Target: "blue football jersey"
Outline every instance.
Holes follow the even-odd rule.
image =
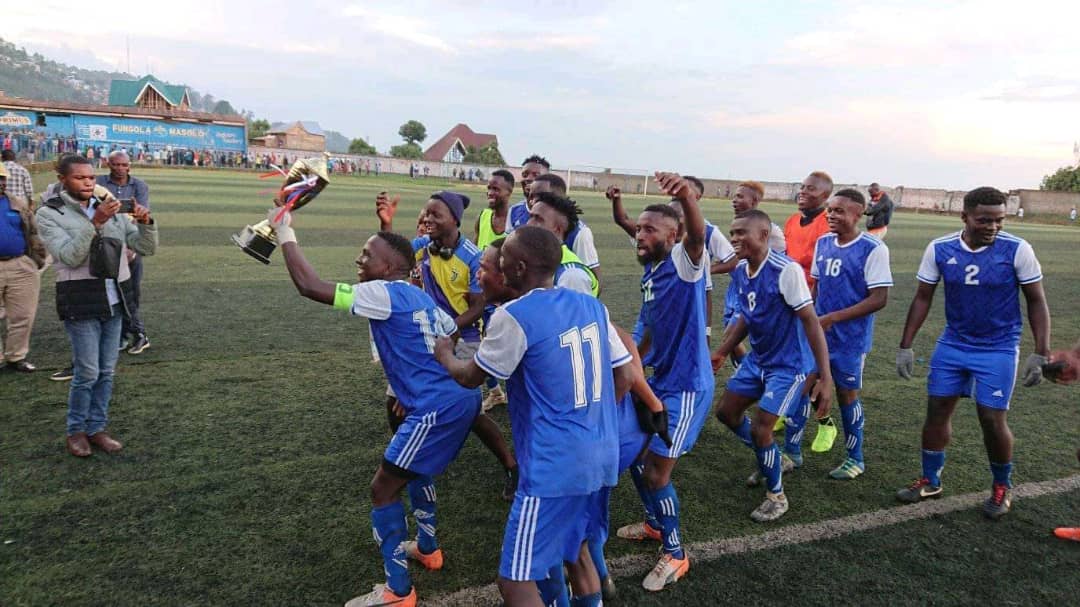
[[[835,234],[830,233],[818,238],[810,275],[817,280],[817,294],[815,308],[819,316],[856,305],[868,297],[871,289],[892,286],[893,282],[889,265],[889,250],[883,242],[869,234],[861,233],[852,241],[843,245],[839,244]],[[874,314],[833,324],[825,333],[830,356],[838,355],[848,357],[871,352],[874,323]]]
[[[348,308],[351,314],[370,319],[371,333],[389,383],[407,412],[439,410],[459,402],[476,391],[461,387],[436,360],[433,354],[436,337],[451,335],[457,329],[453,319],[439,307],[427,293],[407,282],[375,280],[353,285]],[[339,284],[339,290],[348,287]]]
[[[642,329],[651,333],[651,344],[643,359],[643,365],[653,368],[653,374],[649,381],[654,389],[676,392],[681,391],[701,391],[714,384],[705,328],[706,275],[708,271],[708,254],[704,253],[696,263],[690,259],[682,243],[676,244],[667,258],[646,265],[641,283],[643,301],[639,316]]]
[[[918,280],[932,285],[944,281],[945,295],[946,327],[939,341],[952,345],[1013,352],[1019,345],[1023,323],[1019,302],[1019,285],[1035,283],[1042,279],[1041,267],[1029,243],[1006,232],[999,232],[992,245],[973,250],[963,242],[960,231],[932,241],[926,249],[917,276]]]
[[[530,216],[528,207],[526,201],[523,200],[511,206],[508,212],[508,217],[505,231],[507,235],[515,229],[522,226],[526,225]]]
[[[739,299],[737,290],[734,288],[732,280],[725,292],[725,302],[724,317],[727,322],[733,322],[738,315],[738,311]],[[786,254],[786,241],[782,229],[774,223],[772,223],[769,239],[769,246],[772,251],[782,254]]]
[[[628,363],[632,359],[609,322],[607,310],[596,298],[566,289],[537,289],[496,309],[474,360],[488,374],[506,381],[514,449],[519,465],[519,490],[533,497],[558,497],[588,494],[618,481],[618,421],[612,368]]]
[[[815,366],[800,320],[795,313],[800,309],[813,304],[802,268],[797,262],[781,254],[771,251],[752,277],[748,260],[741,260],[732,273],[732,285],[739,297],[739,311],[747,327],[749,340],[759,366],[763,369],[784,369],[803,374]]]

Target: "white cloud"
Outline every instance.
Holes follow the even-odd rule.
[[[457,54],[458,50],[442,38],[426,31],[431,29],[429,22],[411,17],[379,12],[359,5],[351,5],[344,8],[342,12],[344,16],[358,19],[367,28],[387,36],[448,54]]]

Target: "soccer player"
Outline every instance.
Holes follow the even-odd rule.
[[[814,257],[813,252],[818,239],[829,231],[825,211],[825,205],[833,190],[833,179],[823,171],[814,171],[803,180],[797,198],[798,212],[789,217],[784,226],[784,233],[787,249],[786,255],[802,266],[807,285],[813,286],[814,282],[811,272]],[[792,453],[801,452],[801,441],[808,415],[809,403],[802,398],[786,419],[785,449]],[[814,452],[828,452],[833,446],[837,433],[837,429],[832,419],[826,416],[818,418],[819,427],[811,448]]]
[[[477,247],[482,250],[488,245],[495,241],[505,237],[507,230],[509,199],[513,192],[515,180],[513,176],[509,171],[502,169],[493,171],[487,185],[487,196],[488,208],[482,210],[476,221],[475,231]]]
[[[509,198],[513,193],[515,177],[504,168],[493,171],[487,186],[487,197],[488,207],[481,212],[476,221],[475,230],[477,247],[482,251],[491,243],[505,238],[507,231]],[[485,412],[498,405],[506,404],[506,396],[499,383],[490,377],[485,385],[487,393],[483,401],[483,408]]]
[[[577,229],[581,210],[575,201],[549,192],[541,192],[533,195],[528,225],[537,226],[552,232],[563,244],[561,248],[562,254],[561,262],[555,274],[555,286],[569,288],[595,297],[599,296],[599,283],[594,273],[565,243],[566,234]]]
[[[706,219],[706,249],[710,255],[710,267],[706,287],[706,336],[711,338],[712,312],[711,292],[713,288],[711,274],[728,274],[735,266],[737,261],[730,244],[720,230]],[[612,186],[604,193],[612,203],[613,219],[633,240],[636,234],[636,225],[629,218],[624,209],[619,188]],[[668,203],[679,214],[680,230],[677,237],[681,239],[684,214],[680,200],[674,199]],[[704,184],[697,178],[690,175],[684,177],[698,193],[700,199],[704,194]]]
[[[739,184],[732,199],[732,206],[736,216],[749,210],[756,209],[765,196],[764,186],[760,183],[755,181],[746,181]],[[723,324],[725,331],[733,327],[738,305],[738,294],[729,282],[728,288],[725,292],[725,306],[723,316]],[[778,225],[772,222],[768,242],[770,250],[782,254],[786,254],[786,243],[783,231]],[[737,366],[745,355],[745,349],[740,343],[732,351],[730,356],[733,366]],[[782,416],[778,420],[776,430],[782,429],[784,425]]]
[[[521,172],[521,188],[523,196],[522,200],[510,207],[508,216],[509,222],[506,228],[508,233],[528,222],[530,205],[529,198],[531,186],[536,178],[549,173],[551,164],[545,158],[538,155],[533,155],[523,160]],[[563,193],[565,197],[565,186]]]
[[[570,290],[554,288],[554,273],[561,260],[561,242],[548,230],[524,225],[508,237],[501,250],[500,265],[507,286],[523,295],[497,308],[478,352],[471,361],[455,358],[449,340],[438,340],[435,356],[458,382],[467,387],[479,385],[488,374],[507,380],[515,448],[520,457],[520,481],[504,535],[498,585],[506,605],[548,605],[566,589],[561,582],[563,562],[578,564],[569,570],[576,595],[573,605],[600,605],[600,583],[584,543],[601,510],[602,488],[615,485],[618,453],[616,403],[628,390],[632,376],[625,367],[632,359],[610,323],[606,309],[596,298]]]
[[[811,273],[816,282],[812,291],[819,320],[827,341],[831,374],[836,385],[848,456],[838,467],[830,472],[830,477],[839,480],[854,479],[865,471],[863,448],[864,409],[859,396],[865,359],[872,346],[875,313],[884,308],[893,282],[889,265],[889,249],[882,241],[857,229],[866,205],[863,195],[855,189],[842,189],[830,198],[825,211],[830,232],[817,241]]]
[[[718,367],[736,345],[748,336],[753,350],[744,359],[728,382],[716,417],[756,452],[760,477],[766,480],[766,499],[750,516],[757,522],[775,521],[788,511],[789,504],[782,487],[782,471],[795,467],[787,456],[782,456],[773,439],[773,428],[777,419],[797,404],[810,371],[816,363],[820,376],[808,394],[810,401],[817,403],[819,415],[828,415],[833,387],[826,341],[801,269],[792,259],[769,250],[768,243],[771,222],[767,214],[755,209],[737,216],[730,227],[731,241],[741,261],[732,274],[733,285],[739,296],[739,312],[733,328],[725,333],[724,340],[713,355],[714,368]],[[759,406],[752,423],[744,412],[756,402]]]
[[[629,366],[633,376],[631,392],[620,401],[618,407],[619,462],[618,471],[619,476],[637,461],[651,434],[658,433],[664,442],[671,442],[667,429],[666,409],[648,386],[641,363],[631,336],[615,326],[616,330],[633,358]],[[501,248],[505,239],[490,244],[483,252],[478,279],[489,307],[485,309],[485,326],[489,325],[490,316],[499,305],[517,298],[520,294],[506,286],[499,264]],[[605,487],[603,518],[588,538],[588,548],[600,581],[603,601],[615,599],[616,588],[609,574],[604,553],[604,546],[608,536],[607,507],[610,497],[610,487]],[[562,248],[564,257],[567,249],[564,243]],[[533,207],[542,210],[541,203]]]
[[[441,473],[458,453],[480,409],[479,393],[459,386],[433,358],[435,337],[458,332],[453,320],[423,291],[406,282],[414,262],[413,249],[407,238],[385,231],[368,238],[356,262],[359,284],[333,284],[320,279],[297,245],[289,212],[277,218],[278,208],[269,212],[290,276],[302,296],[369,319],[372,333],[379,350],[389,382],[401,399],[406,418],[395,431],[371,483],[372,529],[384,563],[386,582],[375,586],[371,593],[349,600],[347,607],[382,605],[416,606],[417,596],[407,570],[407,558],[413,558],[429,569],[441,569],[444,558],[436,540],[436,492],[432,477]],[[407,541],[407,521],[399,492],[407,487],[417,526],[417,541]]]
[[[432,195],[422,209],[425,234],[411,241],[424,290],[449,315],[455,320],[461,335],[456,345],[460,356],[467,357],[476,351],[480,340],[479,321],[484,309],[484,302],[476,276],[479,266],[480,251],[460,231],[461,219],[469,201],[468,197],[454,192],[442,191]],[[504,481],[503,500],[511,501],[517,481],[517,464],[496,423],[488,415],[476,417],[474,431],[489,450],[496,456],[503,468]],[[393,218],[397,211],[398,197],[389,198],[386,193],[380,193],[376,200],[376,208],[382,231],[393,231]],[[388,408],[393,408],[393,396],[388,394]]]
[[[932,241],[925,250],[917,276],[919,283],[906,320],[896,360],[898,375],[909,380],[914,366],[913,340],[928,315],[937,284],[944,281],[946,325],[930,360],[927,413],[922,432],[922,476],[896,495],[901,502],[913,502],[942,496],[941,475],[951,431],[951,419],[960,396],[971,396],[975,401],[993,478],[991,495],[982,506],[985,515],[996,520],[1010,511],[1013,437],[1007,423],[1007,413],[1016,377],[1023,320],[1019,303],[1019,291],[1025,296],[1030,327],[1035,341],[1035,353],[1028,356],[1021,371],[1025,387],[1040,383],[1050,349],[1050,317],[1042,285],[1041,267],[1029,243],[1002,230],[1006,209],[1006,194],[990,187],[979,187],[965,194],[962,214],[963,230]]]
[[[592,272],[599,283],[601,279],[599,268],[600,264],[594,241],[593,232],[580,218],[576,228],[567,231],[564,240],[567,245]],[[565,181],[557,175],[549,173],[538,177],[530,184],[528,205],[530,209],[536,196],[545,193],[549,193],[563,198],[567,198],[567,189]]]
[[[636,234],[637,260],[645,267],[641,285],[643,300],[638,321],[643,330],[638,345],[645,365],[654,368],[649,384],[667,408],[672,446],[665,445],[658,437],[651,440],[642,466],[631,467],[631,474],[646,509],[646,521],[625,526],[616,531],[619,537],[632,540],[659,539],[663,544],[661,558],[643,581],[643,588],[657,592],[685,575],[689,568],[689,559],[681,543],[679,515],[681,506],[670,478],[678,458],[691,450],[706,420],[711,406],[714,386],[705,331],[705,285],[709,259],[705,249],[705,223],[698,204],[697,193],[688,181],[672,173],[656,173],[657,181],[667,194],[680,200],[685,214],[685,233],[678,242],[679,215],[671,206],[662,204],[648,205],[638,218]]]

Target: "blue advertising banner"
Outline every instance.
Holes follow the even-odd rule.
[[[65,138],[74,135],[74,127],[72,117],[68,115],[44,114],[45,126],[38,125],[39,112],[0,109],[0,132],[27,132],[40,133],[50,137],[60,136]]]
[[[213,124],[100,116],[74,115],[74,131],[80,145],[111,144],[134,147],[140,144],[147,148],[184,148],[192,150],[211,150],[235,152],[247,151],[244,127]]]

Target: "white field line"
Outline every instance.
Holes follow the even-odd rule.
[[[708,562],[723,556],[770,549],[828,539],[967,509],[981,504],[988,496],[990,492],[976,492],[815,522],[789,526],[759,534],[689,544],[685,547],[694,562]],[[422,602],[426,605],[441,607],[487,605],[498,605],[501,599],[495,583],[482,586],[467,588]],[[1014,499],[1030,498],[1058,494],[1080,489],[1080,474],[1064,478],[1017,485],[1013,491]],[[655,565],[656,555],[637,554],[620,557],[609,561],[609,570],[614,579],[643,575]]]

